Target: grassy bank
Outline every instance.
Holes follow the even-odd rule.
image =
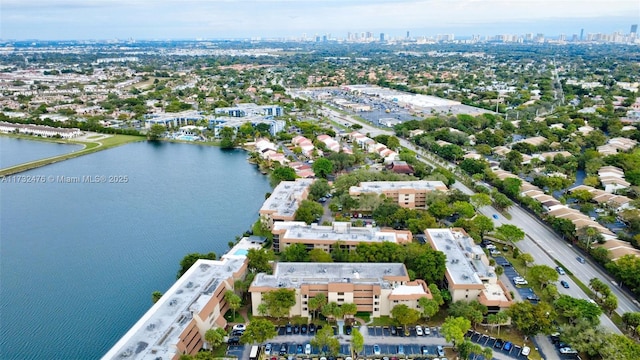
[[[73,144],[83,146],[83,149],[74,152],[20,164],[0,170],[0,176],[5,176],[15,174],[54,163],[104,150],[129,143],[145,140],[144,137],[124,135],[114,135],[98,141],[87,141],[69,140],[45,138],[31,136],[12,134],[4,134],[1,136],[24,139],[64,144]]]

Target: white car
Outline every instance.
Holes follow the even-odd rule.
[[[238,325],[234,325],[232,329],[234,331],[245,331],[246,329],[246,325],[244,324],[236,324]]]
[[[531,350],[530,347],[526,346],[525,346],[522,348],[521,355],[526,356],[528,356],[529,355]]]
[[[308,342],[305,346],[305,353],[306,355],[310,355],[311,353],[311,346]]]
[[[424,332],[422,326],[418,325],[415,327],[416,335],[419,336],[423,336],[424,334]]]
[[[264,348],[264,351],[265,355],[270,355],[272,350],[272,345],[271,343],[267,343]]]
[[[574,349],[570,347],[564,347],[559,350],[561,354],[577,354],[577,351]]]

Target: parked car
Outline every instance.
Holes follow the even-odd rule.
[[[577,351],[574,349],[570,347],[562,347],[564,348],[560,348],[560,350],[559,350],[561,354],[577,354]]]
[[[279,355],[282,356],[286,355],[288,350],[287,345],[286,343],[282,343],[279,350]]]
[[[419,336],[423,336],[424,334],[422,326],[418,325],[415,327],[416,335]]]
[[[233,332],[234,331],[245,331],[246,329],[246,325],[244,324],[237,324],[232,327]]]
[[[445,355],[443,346],[439,345],[437,347],[437,352],[438,356],[442,356],[441,357]]]
[[[270,343],[266,343],[268,344],[265,344],[264,350],[264,354],[266,355],[270,355],[272,350],[272,344]]]
[[[427,355],[428,353],[428,348],[427,346],[423,346],[422,345],[421,350],[422,355]]]
[[[345,334],[347,335],[351,335],[352,331],[352,326],[348,325],[346,326],[345,327]]]
[[[540,299],[537,295],[533,294],[534,295],[528,295],[527,298],[528,300],[535,301],[540,301]]]
[[[402,345],[398,345],[397,348],[397,354],[403,355],[405,354],[404,350],[404,346]]]
[[[529,355],[531,350],[530,347],[526,346],[525,346],[522,348],[521,355],[526,356],[528,356]]]
[[[429,327],[427,326],[425,326],[423,330],[424,331],[424,335],[426,336],[431,334],[431,331]]]
[[[375,344],[374,346],[373,344],[373,351],[374,355],[379,355],[381,354],[381,350],[379,346],[380,345]]]
[[[229,337],[228,341],[226,342],[230,345],[236,345],[240,343],[240,338],[236,336],[232,336],[234,337]]]
[[[292,326],[291,324],[287,324],[286,327],[286,333],[287,335],[291,335],[292,333]]]
[[[512,347],[513,349],[513,344],[510,342],[508,341],[504,344],[503,349],[505,351],[511,351]]]
[[[306,355],[310,355],[311,353],[311,346],[308,342],[305,346],[305,353]]]
[[[308,329],[308,326],[306,324],[302,324],[304,325],[301,325],[300,330],[302,334],[306,334]]]
[[[556,270],[560,275],[565,275],[566,273],[564,269],[562,267],[558,266],[557,265]]]
[[[293,333],[295,334],[299,334],[300,330],[300,326],[296,324],[296,325],[293,326]]]
[[[495,348],[502,349],[503,345],[504,345],[504,341],[501,339],[497,339],[494,345]]]
[[[304,351],[303,345],[302,344],[298,344],[296,348],[296,353],[298,354],[302,354]]]
[[[316,329],[316,328],[315,324],[312,323],[308,325],[308,332],[311,334],[315,333]]]
[[[564,288],[568,288],[570,287],[568,282],[564,280],[563,280],[560,282],[561,284]]]
[[[397,335],[397,331],[395,326],[392,326],[390,329],[391,336],[392,335],[394,336]]]
[[[234,336],[242,336],[244,334],[244,330],[235,330],[233,331],[232,331],[231,335]]]

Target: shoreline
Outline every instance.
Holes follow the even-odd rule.
[[[9,138],[38,141],[61,144],[82,145],[83,149],[64,154],[36,160],[7,167],[0,170],[0,176],[5,176],[17,174],[26,171],[85,155],[108,149],[130,143],[144,140],[147,138],[127,135],[115,135],[96,141],[84,141],[44,138],[35,136],[21,135],[1,133],[0,136],[5,136]]]

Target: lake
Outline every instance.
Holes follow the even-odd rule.
[[[50,142],[29,140],[0,136],[0,169],[16,165],[27,162],[69,153],[83,149],[83,145],[55,143]]]
[[[186,144],[141,142],[130,144],[21,173],[54,179],[44,184],[0,183],[0,310],[1,314],[0,359],[95,359],[100,357],[152,306],[151,293],[156,290],[163,292],[174,283],[181,258],[188,253],[213,251],[220,255],[227,251],[229,241],[233,241],[255,222],[266,192],[271,190],[268,180],[246,161],[246,153],[240,150],[224,151],[218,148]],[[13,147],[25,148],[24,140],[3,141],[3,150]],[[99,182],[64,182],[89,176]],[[40,142],[27,142],[38,147]]]

